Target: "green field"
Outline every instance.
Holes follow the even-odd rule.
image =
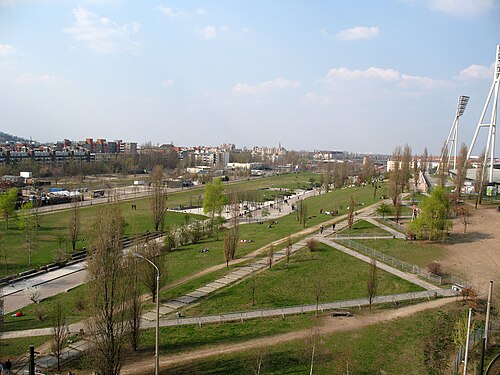
[[[304,248],[290,258],[290,263],[288,267],[284,261],[274,265],[272,269],[259,273],[255,277],[256,290],[255,303],[252,307],[252,297],[251,286],[254,281],[251,276],[241,282],[223,289],[215,293],[191,308],[186,309],[186,315],[193,316],[265,308],[281,307],[315,303],[315,287],[318,282],[321,286],[320,302],[329,302],[343,300],[347,300],[366,297],[366,283],[369,265],[365,263],[325,245],[319,244],[318,251],[312,253]],[[397,277],[379,270],[378,275],[378,294],[382,295],[403,293],[423,290],[421,288]]]
[[[364,220],[355,221],[351,230],[347,227],[341,231],[338,232],[343,235],[362,236],[389,236],[389,233],[381,228]]]
[[[61,248],[70,249],[71,245],[68,239],[68,221],[71,213],[67,210],[52,212],[40,215],[40,226],[36,243],[36,247],[32,254],[32,264],[28,265],[28,254],[23,239],[23,235],[15,220],[11,221],[8,232],[2,229],[3,236],[0,242],[0,277],[17,273],[51,263],[55,260],[59,247],[59,237],[63,237]],[[301,173],[297,174],[289,174],[232,183],[225,185],[226,191],[235,190],[245,190],[269,188],[291,188],[304,185],[310,186],[309,179],[315,175],[311,173]],[[119,203],[127,223],[125,231],[126,235],[143,233],[147,230],[153,231],[149,199],[146,197]],[[197,205],[203,198],[203,188],[194,188],[168,194],[168,207],[176,207]],[[86,236],[99,207],[95,205],[81,209],[81,240],[77,244],[77,249],[83,248],[89,240]],[[186,214],[174,212],[168,212],[166,220],[167,225],[175,226],[183,222]],[[261,195],[267,194],[271,196],[275,193],[261,191]],[[137,206],[137,210],[131,210],[132,203]],[[201,216],[191,215],[191,217],[200,218]],[[314,178],[319,181],[317,174]]]
[[[379,251],[392,256],[398,259],[424,268],[431,263],[435,261],[438,261],[445,256],[445,249],[433,243],[429,243],[422,241],[410,241],[399,239],[390,239],[366,240],[355,240],[358,242]]]
[[[456,320],[466,309],[459,302],[439,309],[424,311],[411,316],[387,322],[374,324],[352,332],[343,332],[316,337],[314,374],[345,374],[348,368],[350,374],[405,374],[414,375],[451,373],[451,358],[455,352],[450,333],[453,329],[453,325]],[[161,374],[244,374],[251,373],[260,354],[264,352],[262,374],[302,374],[309,373],[311,356],[312,340],[311,337],[254,350],[256,349],[230,354],[219,354],[206,359],[164,369]],[[197,338],[203,339],[200,331],[200,336],[189,337],[183,340],[191,348],[189,343]],[[150,349],[152,339],[148,339]],[[234,339],[239,340],[236,332]]]

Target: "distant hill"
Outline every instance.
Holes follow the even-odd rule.
[[[23,138],[11,135],[0,131],[0,143],[3,143],[8,141],[11,142],[21,142],[28,141],[28,140]]]

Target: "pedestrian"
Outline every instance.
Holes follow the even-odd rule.
[[[320,230],[320,234],[322,234],[324,229],[323,225],[321,225]]]
[[[10,360],[10,357],[5,363],[4,368],[5,371],[5,375],[10,375],[11,370],[12,368],[12,364]]]
[[[334,232],[336,224],[334,222],[332,225],[332,229]]]
[[[3,367],[2,363],[0,361],[0,375],[2,374],[4,368]]]

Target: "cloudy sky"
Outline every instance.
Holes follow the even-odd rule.
[[[353,0],[311,1],[279,0],[226,1],[24,0],[0,0],[0,131],[45,142],[64,139],[80,140],[88,137],[159,143],[172,141],[177,145],[217,145],[224,142],[244,146],[281,144],[289,149],[326,149],[390,153],[396,145],[409,144],[417,154],[426,146],[436,154],[451,128],[458,95],[468,95],[472,98],[460,124],[460,142],[470,143],[493,78],[496,45],[500,43],[500,0]]]

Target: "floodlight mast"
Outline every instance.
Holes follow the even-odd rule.
[[[463,114],[469,100],[469,96],[461,95],[458,99],[455,117],[446,142],[445,144],[448,151],[448,165],[453,154],[453,169],[456,169],[457,152],[458,136],[458,129],[459,119]],[[441,161],[440,165],[443,165],[443,158],[446,157],[443,150],[441,157]],[[451,147],[449,146],[451,142]]]
[[[482,127],[487,127],[489,128],[483,163],[483,167],[481,173],[481,181],[484,177],[484,173],[488,163],[489,158],[489,176],[488,180],[491,184],[493,181],[493,171],[495,147],[496,127],[498,100],[499,96],[500,78],[500,45],[497,45],[496,52],[494,76],[492,84],[479,120],[476,130],[469,148],[467,158],[470,158],[474,146],[479,132]],[[492,99],[493,96],[493,101],[491,109],[491,115],[489,123],[484,123],[486,112]]]

